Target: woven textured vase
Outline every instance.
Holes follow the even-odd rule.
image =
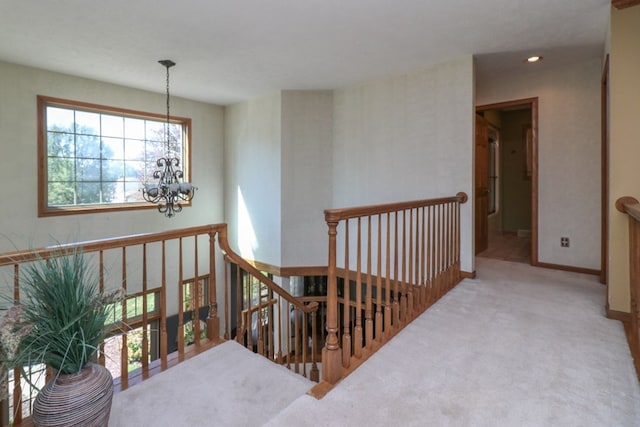
[[[62,374],[48,382],[40,391],[36,397],[33,408],[32,419],[35,426],[40,427],[77,427],[107,427],[110,414],[113,391],[113,380],[109,371],[101,365],[89,363],[81,372],[73,374]]]

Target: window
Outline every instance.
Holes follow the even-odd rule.
[[[168,148],[165,135],[166,116],[60,99],[38,96],[38,141],[39,173],[38,180],[39,216],[133,209],[156,208],[151,204],[144,201],[140,190],[144,182],[153,182],[153,172],[157,169],[156,160],[168,154],[181,160],[180,166],[186,181],[190,181],[189,154],[191,119],[171,117],[169,129],[170,143]]]

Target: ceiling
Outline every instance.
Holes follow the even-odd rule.
[[[169,58],[178,63],[171,71],[171,95],[222,105],[253,98],[282,89],[330,89],[356,84],[389,75],[411,71],[470,54],[476,55],[478,76],[486,78],[506,70],[526,67],[523,58],[535,52],[546,57],[540,67],[602,55],[610,10],[610,0],[363,0],[112,0],[105,1],[72,0],[0,0],[0,60],[162,93],[164,89],[165,69],[156,61]]]

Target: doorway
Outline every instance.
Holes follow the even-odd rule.
[[[475,220],[476,228],[475,239],[476,255],[532,264],[537,265],[537,234],[538,166],[537,162],[538,146],[538,98],[529,98],[480,106],[476,107],[476,199]]]

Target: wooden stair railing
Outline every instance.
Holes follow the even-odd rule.
[[[124,288],[125,299],[114,308],[109,324],[111,335],[101,347],[98,362],[108,367],[115,379],[116,390],[121,390],[211,347],[225,339],[234,338],[250,349],[317,381],[319,376],[317,361],[317,302],[306,303],[294,297],[231,250],[227,241],[227,224],[215,224],[168,231],[69,244],[31,250],[0,254],[0,279],[8,284],[9,299],[19,304],[21,272],[26,265],[40,259],[47,259],[65,250],[78,249],[83,252],[98,275],[101,289]],[[12,380],[8,405],[0,401],[0,424],[5,425],[10,418],[14,425],[20,425],[30,414],[35,391],[25,388],[26,383]],[[10,373],[15,380],[20,377],[19,368]],[[236,274],[232,278],[230,265],[236,266]],[[40,386],[44,385],[44,375],[40,374]]]
[[[638,303],[638,299],[640,294],[640,204],[637,199],[627,196],[618,199],[615,204],[617,210],[628,215],[629,221],[629,263],[630,285],[630,321],[625,326],[628,341],[638,379],[640,379],[640,308]]]
[[[460,267],[460,205],[468,200],[464,192],[451,197],[340,209],[325,210],[329,239],[328,285],[326,313],[326,339],[322,354],[322,361],[324,389],[338,381],[358,366],[382,345],[452,288],[461,280]]]
[[[314,381],[319,381],[319,371],[316,354],[318,324],[317,320],[318,302],[314,301],[305,302],[289,293],[273,281],[268,274],[263,273],[231,249],[228,244],[225,230],[220,234],[219,243],[225,258],[225,269],[236,269],[232,279],[236,286],[235,295],[225,296],[225,301],[234,301],[235,307],[236,319],[232,319],[230,310],[226,309],[224,339],[234,339],[249,349],[291,369]],[[236,324],[235,333],[229,326]]]

